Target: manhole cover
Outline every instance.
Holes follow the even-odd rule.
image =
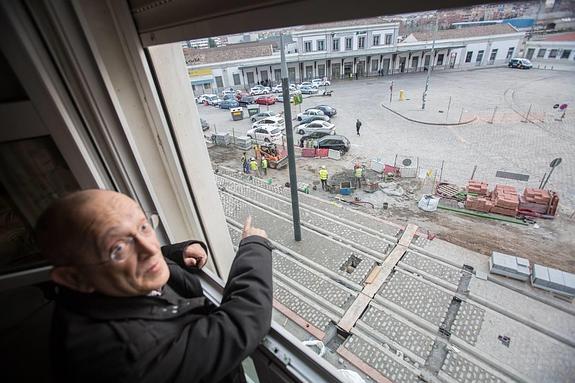
[[[412,164],[412,160],[407,158],[405,159],[403,159],[402,164],[405,166],[410,166]]]

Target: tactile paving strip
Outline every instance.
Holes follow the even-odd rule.
[[[316,208],[346,220],[357,223],[378,233],[389,235],[394,237],[398,237],[400,232],[400,228],[377,219],[345,207],[335,202],[312,197],[303,193],[298,194],[300,204]],[[291,198],[290,189],[279,185],[270,184],[259,178],[248,175],[229,169],[218,167],[218,174],[220,174],[246,182],[289,199]]]
[[[412,327],[398,320],[393,315],[373,306],[369,306],[363,315],[360,320],[370,327],[386,336],[401,346],[424,359],[426,359],[430,352],[434,342],[432,338],[418,331]]]
[[[439,289],[432,286],[415,278],[399,272],[394,272],[389,280],[378,294],[382,297],[415,314],[433,324],[440,326],[443,321],[449,305],[452,299],[452,296]]]
[[[444,280],[457,286],[461,275],[460,269],[442,264],[429,258],[410,251],[405,254],[400,263],[404,263],[426,273]]]
[[[330,322],[330,317],[320,311],[316,308],[301,299],[290,291],[276,283],[274,283],[273,292],[274,298],[282,304],[311,324],[324,332],[325,332]]]
[[[485,310],[475,305],[466,302],[462,302],[450,332],[454,335],[462,339],[471,345],[475,345],[476,342],[481,329],[482,324],[484,320]]]
[[[415,383],[419,382],[418,376],[416,374],[396,360],[378,348],[369,343],[357,335],[352,335],[344,342],[344,347],[364,362],[378,371],[393,382],[406,383],[412,382]]]
[[[256,226],[265,229],[270,239],[304,256],[311,261],[328,269],[348,280],[359,284],[364,280],[375,265],[375,261],[362,253],[349,248],[314,231],[302,227],[302,241],[296,242],[293,238],[293,225],[290,221],[274,215],[263,209],[252,205],[220,190],[220,196],[226,217],[230,218],[238,222],[243,222],[248,215],[252,216]],[[361,260],[357,266],[350,272],[341,269],[352,255]]]
[[[459,354],[449,351],[445,361],[442,367],[442,371],[459,382],[464,383],[503,383],[503,380],[495,376],[481,367],[471,362]]]
[[[364,232],[351,226],[327,218],[317,213],[305,209],[300,209],[300,218],[303,223],[309,224],[333,234],[335,238],[341,238],[363,246],[370,249],[383,256],[389,252],[391,248],[391,243],[379,237]],[[292,212],[292,207],[290,203],[284,200],[272,197],[268,194],[221,176],[216,176],[217,186],[227,191],[233,192],[264,205],[268,209],[277,211],[291,216]]]

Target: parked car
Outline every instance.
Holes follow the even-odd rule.
[[[216,95],[209,95],[205,97],[205,102],[207,102],[209,106],[210,105],[214,106],[218,106],[219,104],[222,100]]]
[[[232,88],[227,88],[222,91],[222,98],[226,99],[226,96],[235,96],[236,91]]]
[[[325,121],[315,121],[305,124],[296,126],[297,132],[298,134],[303,135],[308,134],[314,131],[319,129],[326,130],[330,130],[335,131],[335,125]]]
[[[297,119],[301,121],[304,118],[310,116],[325,116],[325,114],[324,113],[324,112],[318,109],[312,108],[308,108],[310,109],[306,109],[303,113],[299,113],[297,116]],[[330,116],[326,116],[327,117],[328,117],[327,120],[329,120],[329,117]]]
[[[269,87],[265,87],[260,85],[256,85],[250,89],[250,94],[253,95],[260,95],[270,93],[271,89]]]
[[[282,84],[279,84],[272,87],[271,91],[275,93],[281,93],[283,90]]]
[[[267,126],[271,126],[279,128],[281,130],[285,130],[284,120],[283,117],[279,116],[275,115],[277,116],[272,116],[260,119],[260,120],[252,124],[252,128],[254,128],[266,125]]]
[[[345,136],[337,135],[329,135],[318,139],[314,147],[316,148],[338,150],[340,153],[342,155],[349,151],[350,147],[350,142]]]
[[[255,122],[268,117],[276,116],[276,113],[271,111],[264,111],[252,116],[251,119],[252,122]]]
[[[196,98],[196,102],[199,104],[202,104],[206,102],[208,97],[214,97],[214,95],[217,99],[217,95],[213,94],[203,94]]]
[[[321,86],[330,86],[331,84],[329,80],[325,79],[314,79],[310,82],[314,85],[318,87]]]
[[[236,97],[241,107],[242,106],[247,106],[247,105],[255,103],[255,98],[252,96],[245,94],[238,98]]]
[[[300,147],[304,147],[306,141],[318,139],[325,136],[335,134],[335,130],[327,129],[318,129],[302,136],[299,141],[299,145]]]
[[[512,68],[525,69],[531,69],[533,65],[532,64],[529,59],[519,58],[513,58],[508,62],[508,67]]]
[[[296,87],[301,90],[302,87],[307,87],[318,88],[318,86],[313,84],[312,82],[306,81],[307,82],[303,82]]]
[[[330,106],[326,105],[319,105],[315,107],[314,108],[322,111],[323,113],[331,118],[337,114],[337,110],[334,108]]]
[[[308,123],[314,121],[328,121],[331,119],[327,116],[323,115],[312,115],[314,116],[309,116],[303,117],[301,121],[300,120],[300,125]]]
[[[201,118],[200,119],[202,130],[203,131],[209,130],[210,127],[208,122],[205,120]]]
[[[261,125],[263,126],[258,126],[251,129],[247,131],[247,136],[251,138],[259,141],[270,142],[276,142],[280,140],[282,135],[281,130],[277,127],[265,125]]]
[[[221,101],[218,106],[222,109],[226,109],[235,108],[240,106],[239,102],[232,98]]]
[[[299,89],[302,94],[313,94],[318,92],[318,90],[316,87],[308,86],[301,86]]]
[[[263,105],[271,105],[276,103],[276,97],[272,95],[267,95],[269,96],[262,96],[258,97],[255,101],[255,103]]]

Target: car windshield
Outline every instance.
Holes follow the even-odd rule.
[[[280,132],[280,130],[276,128],[274,129],[272,129],[270,133],[274,135],[277,134],[281,133]]]

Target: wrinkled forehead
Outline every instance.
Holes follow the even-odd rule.
[[[124,195],[120,194],[106,195],[95,200],[90,206],[85,213],[89,221],[89,231],[96,237],[104,236],[112,232],[130,228],[141,220],[146,218],[140,206],[135,201]]]

